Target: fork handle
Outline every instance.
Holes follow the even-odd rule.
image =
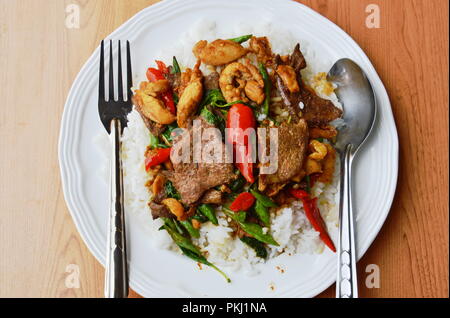
[[[350,143],[341,154],[340,158],[341,162],[340,204],[339,209],[339,222],[338,255],[338,271],[336,285],[336,298],[358,298],[357,270],[356,265],[355,233],[354,226],[354,219],[352,203],[352,187],[351,183],[353,152],[353,147]]]
[[[114,118],[111,122],[110,137],[112,153],[111,160],[111,165],[110,184],[111,188],[110,197],[110,210],[108,232],[107,257],[106,262],[105,287],[105,298],[125,298],[128,294],[128,282],[127,259],[126,246],[125,223],[125,218],[123,204],[123,180],[121,156],[121,139],[122,129],[120,120]]]

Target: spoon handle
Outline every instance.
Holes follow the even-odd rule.
[[[338,271],[336,285],[336,298],[358,298],[358,288],[357,279],[356,260],[355,237],[353,212],[352,203],[352,187],[351,182],[353,151],[350,143],[341,154],[340,158],[341,164],[340,202],[339,211],[339,223],[338,254]]]

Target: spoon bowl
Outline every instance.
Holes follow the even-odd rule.
[[[344,58],[337,61],[328,72],[327,79],[336,85],[335,92],[344,109],[343,118],[343,125],[339,129],[339,135],[336,144],[336,148],[342,152],[348,144],[351,144],[354,152],[358,150],[359,146],[364,142],[369,135],[375,122],[376,110],[376,105],[374,93],[371,85],[365,74],[357,64],[348,58]]]

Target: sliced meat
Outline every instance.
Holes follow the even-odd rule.
[[[192,148],[187,148],[194,136],[202,136],[206,128],[214,128],[214,125],[207,123],[202,117],[198,117],[193,126],[192,126],[175,140],[173,148],[175,152],[182,149],[189,149],[189,156],[187,162],[178,162],[174,159],[172,154],[171,158],[173,163],[174,171],[163,171],[164,175],[171,181],[181,196],[181,201],[185,204],[189,205],[199,200],[204,193],[209,189],[229,182],[235,178],[233,171],[233,164],[227,163],[224,156],[215,161],[195,160],[201,162],[194,162],[192,152],[197,153],[202,153],[201,151],[205,149],[218,149],[212,144],[217,142],[223,151],[225,147],[219,134],[214,138],[210,138],[199,143],[194,143]],[[204,135],[202,139],[206,139]]]
[[[210,204],[222,204],[223,198],[223,193],[220,191],[213,189],[207,190],[200,200],[201,203]]]
[[[299,115],[301,110],[302,117],[312,126],[318,126],[325,125],[334,120],[342,116],[342,110],[334,106],[334,104],[330,101],[320,97],[310,88],[306,86],[302,80],[300,71],[307,66],[306,61],[302,53],[301,53],[299,44],[297,44],[289,58],[289,65],[295,70],[300,88],[300,92],[291,93],[279,75],[276,75],[276,86],[285,107],[294,118]],[[278,55],[275,60],[277,64],[283,63],[281,59]]]
[[[220,76],[218,72],[213,72],[204,77],[204,87],[206,91],[214,89],[219,89],[219,80]]]
[[[134,104],[136,109],[139,113],[146,126],[149,130],[154,136],[158,136],[165,131],[166,127],[165,125],[157,123],[147,118],[143,113],[141,107],[137,101],[137,100],[133,95],[132,100],[133,104]]]
[[[303,86],[301,90],[300,97],[300,101],[303,102],[304,107],[302,111],[303,117],[312,126],[319,126],[326,125],[330,122],[342,116],[342,110],[338,108],[329,100],[324,99],[316,95],[309,87]]]
[[[299,72],[307,66],[306,61],[302,53],[301,54],[300,46],[298,43],[295,47],[293,52],[290,56],[289,60],[289,64],[292,68],[293,67],[297,74],[299,74]]]
[[[262,174],[264,169],[261,169],[261,174],[260,176],[265,184],[283,183],[288,181],[301,171],[306,155],[309,135],[307,122],[301,118],[297,123],[292,123],[283,122],[278,128],[278,139],[274,141],[278,144],[278,168],[276,172],[272,174]],[[267,139],[269,135],[269,132],[267,129],[266,133]],[[267,141],[267,145],[269,145],[269,141]],[[267,155],[270,152],[266,151]]]
[[[282,99],[284,105],[290,114],[295,120],[298,116],[299,110],[300,110],[298,105],[300,93],[291,93],[284,83],[283,82],[280,76],[278,74],[275,76],[276,80],[276,86],[279,93]]]
[[[282,98],[283,104],[290,114],[294,119],[298,119],[299,107],[298,108],[299,96],[300,96],[299,92],[291,93],[286,85],[283,81],[279,74],[275,73],[273,80],[278,92]],[[284,62],[280,55],[276,55],[275,60],[275,70],[281,65],[286,64],[294,68],[294,70],[297,76],[297,81],[300,82],[300,71],[302,66],[306,68],[306,63],[301,52],[299,48],[299,43],[295,47],[294,51]]]
[[[155,219],[162,217],[173,218],[175,218],[175,215],[170,212],[167,208],[167,207],[161,204],[158,204],[154,202],[150,202],[149,205],[150,211],[151,209],[152,218]]]
[[[157,193],[153,194],[152,201],[156,203],[161,203],[166,197],[167,199],[167,195],[165,191],[163,191],[165,190],[161,191]]]

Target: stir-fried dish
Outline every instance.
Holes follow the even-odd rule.
[[[159,230],[166,230],[183,254],[196,261],[215,268],[229,280],[227,276],[209,261],[195,244],[195,239],[199,238],[202,225],[207,222],[218,225],[218,211],[222,212],[228,220],[235,236],[255,251],[257,256],[263,258],[267,257],[266,245],[279,245],[271,235],[270,224],[271,216],[281,207],[300,200],[307,218],[322,240],[331,250],[335,249],[319,210],[316,198],[312,196],[311,190],[315,182],[331,183],[335,169],[336,153],[333,144],[337,135],[337,129],[330,123],[342,116],[342,111],[329,100],[321,98],[302,79],[301,72],[307,65],[298,43],[290,54],[281,56],[273,52],[268,38],[249,35],[237,38],[208,42],[203,40],[196,43],[192,50],[198,62],[190,67],[181,67],[175,56],[170,66],[160,61],[146,71],[148,81],[141,83],[134,95],[134,103],[150,133],[150,142],[145,154],[145,168],[150,177],[146,185],[152,194],[149,204],[153,218],[161,218],[164,224]],[[190,160],[179,162],[173,161],[174,149],[185,141],[184,135],[193,136],[209,128],[216,128],[222,133],[221,144],[228,146],[232,153],[232,161],[208,162]],[[268,144],[276,148],[278,153],[277,170],[268,172],[266,163],[251,160],[251,155],[261,150],[249,137],[238,135],[250,128],[256,130],[258,139],[265,134]],[[277,138],[269,143],[271,128],[277,128]],[[333,93],[333,86],[324,80],[326,90]],[[202,139],[200,146],[205,148],[209,141]],[[185,133],[176,133],[177,128],[183,128]],[[201,65],[206,65],[205,72],[200,71]],[[268,147],[262,151],[270,152]]]

